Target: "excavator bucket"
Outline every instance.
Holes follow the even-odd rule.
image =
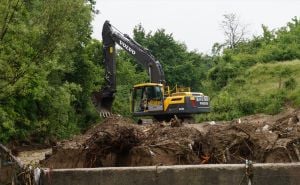
[[[112,115],[112,106],[114,99],[114,95],[113,93],[109,93],[105,91],[100,91],[102,92],[97,92],[93,93],[93,103],[95,106],[101,117],[108,117]]]

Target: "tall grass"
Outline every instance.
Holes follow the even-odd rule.
[[[211,101],[212,108],[212,112],[208,114],[198,116],[198,121],[209,120],[228,120],[247,115],[258,113],[275,114],[281,111],[286,103],[296,107],[300,107],[300,60],[294,60],[292,61],[280,62],[264,64],[258,64],[248,69],[238,76],[230,81],[228,85],[221,90]]]

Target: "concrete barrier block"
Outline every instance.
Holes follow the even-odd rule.
[[[241,164],[219,164],[215,165],[195,165],[173,166],[160,166],[138,167],[114,167],[110,168],[70,169],[44,170],[41,181],[46,185],[128,185],[219,185],[232,185],[247,184],[245,173],[245,165]],[[258,185],[300,185],[300,163],[288,163],[286,164],[254,164],[253,170],[254,174],[253,179],[253,184]]]

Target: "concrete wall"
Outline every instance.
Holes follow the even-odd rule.
[[[245,174],[245,165],[237,164],[231,165],[208,165],[176,166],[164,166],[136,167],[104,168],[80,169],[69,169],[45,170],[41,179],[44,185],[49,185],[51,184],[56,185],[139,185],[137,184],[146,185],[218,185],[216,184],[225,185],[234,185],[247,184],[246,181],[241,182]],[[288,164],[254,164],[254,171],[253,184],[258,185],[300,185],[300,163],[292,163]]]
[[[12,178],[14,174],[13,173],[13,168],[10,166],[6,167],[0,167],[0,185],[8,184],[12,182]]]

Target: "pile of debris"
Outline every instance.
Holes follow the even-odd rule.
[[[229,122],[212,122],[197,124],[178,124],[175,119],[168,123],[163,122],[145,125],[136,125],[132,120],[120,117],[112,117],[108,118],[102,123],[97,125],[90,129],[83,135],[77,136],[70,140],[61,142],[53,149],[53,154],[40,163],[43,167],[60,168],[93,167],[126,166],[165,165],[190,164],[217,163],[244,163],[246,159],[261,163],[290,162],[295,162],[300,161],[300,111],[289,110],[284,113],[275,116],[261,115],[250,116]]]

